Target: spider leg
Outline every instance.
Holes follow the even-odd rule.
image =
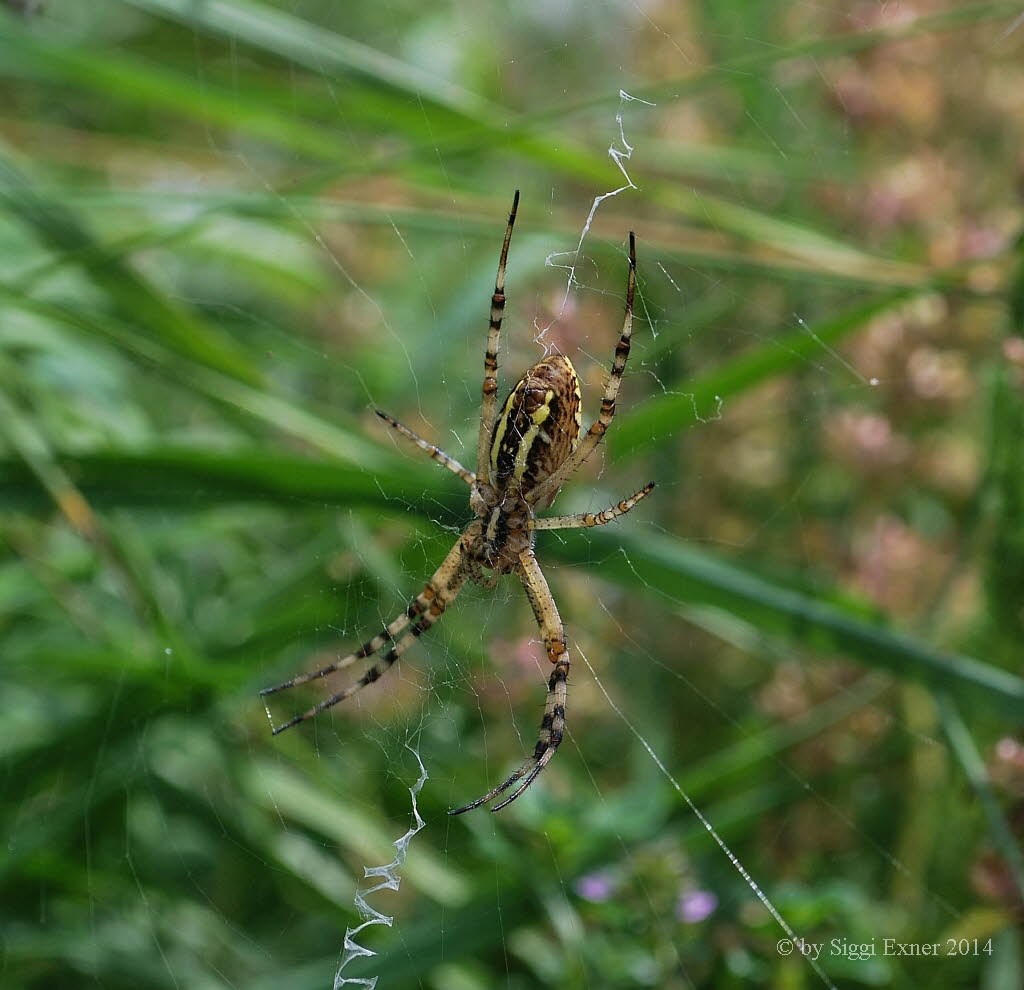
[[[624,321],[619,343],[617,344],[610,372],[610,377],[605,389],[598,418],[591,426],[574,450],[558,468],[525,496],[528,502],[535,504],[551,497],[593,452],[608,429],[615,414],[616,399],[630,350],[636,278],[635,236],[631,230],[629,237],[629,260]]]
[[[477,456],[477,479],[483,483],[489,483],[489,466],[491,435],[493,431],[497,408],[497,361],[503,313],[505,304],[504,286],[508,252],[519,201],[519,190],[516,189],[500,256],[491,305],[487,343],[484,361],[484,372]]]
[[[652,481],[632,495],[613,506],[597,514],[581,513],[530,519],[529,528],[535,530],[560,530],[601,526],[630,511],[634,506],[651,492],[655,486]]]
[[[390,426],[426,453],[436,462],[457,475],[471,487],[475,480],[475,475],[462,466],[458,461],[436,446],[421,438],[414,432],[387,414],[379,410],[375,410],[376,414]]]
[[[543,638],[548,657],[554,667],[548,682],[547,697],[538,740],[533,754],[504,782],[473,802],[448,814],[457,815],[484,805],[522,780],[521,784],[503,801],[491,809],[493,813],[500,811],[522,794],[550,762],[564,736],[568,677],[570,664],[563,625],[546,580],[532,551],[526,551],[520,557],[519,574]]]
[[[432,626],[458,594],[468,575],[465,563],[465,543],[470,538],[463,534],[420,593],[410,604],[406,611],[355,652],[318,670],[297,676],[280,684],[262,690],[259,695],[266,696],[326,676],[351,665],[354,661],[373,655],[391,641],[394,645],[353,684],[272,730],[272,734],[276,735],[345,700],[365,686],[379,679],[420,635]],[[412,623],[411,627],[399,638],[395,638]]]

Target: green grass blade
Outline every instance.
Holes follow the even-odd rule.
[[[749,84],[751,78],[764,77],[779,65],[794,60],[824,58],[853,54],[917,37],[961,30],[977,24],[1018,17],[1022,11],[1020,0],[990,0],[985,2],[948,5],[946,9],[873,28],[868,28],[811,39],[786,46],[766,46],[741,57],[721,61],[682,77],[631,90],[631,95],[650,101],[684,99],[715,88],[735,85],[738,78]],[[607,93],[590,99],[539,111],[523,119],[522,126],[535,126],[552,119],[563,120],[568,116],[599,107],[614,107],[618,102],[617,94]]]
[[[0,204],[25,225],[52,251],[74,257],[91,280],[106,296],[121,315],[130,333],[144,340],[155,336],[170,348],[200,363],[251,385],[261,384],[263,376],[242,349],[215,327],[206,323],[162,294],[127,263],[115,257],[107,257],[97,239],[66,206],[45,196],[9,161],[0,158]]]
[[[483,99],[443,79],[337,33],[312,24],[269,5],[241,0],[205,0],[201,4],[190,0],[123,0],[127,4],[156,15],[171,19],[198,31],[218,35],[253,46],[303,66],[316,73],[357,75],[477,123],[485,123],[495,109]]]
[[[376,227],[399,225],[402,229],[463,238],[478,238],[485,244],[493,241],[495,218],[508,206],[504,198],[495,200],[492,206],[483,209],[476,198],[456,198],[453,206],[442,209],[402,204],[377,204],[341,195],[318,198],[286,192],[279,195],[251,191],[206,189],[183,195],[172,191],[84,190],[80,187],[65,193],[71,201],[90,211],[126,205],[141,208],[157,203],[203,207],[205,217],[221,214],[277,220],[301,216],[313,222],[351,222]],[[961,268],[936,270],[910,263],[894,264],[887,260],[861,256],[858,262],[840,267],[823,267],[812,251],[797,254],[755,253],[722,244],[722,239],[694,227],[676,228],[669,237],[666,228],[655,227],[643,234],[643,250],[685,264],[726,271],[885,289],[902,288],[923,291],[934,288],[970,295],[986,294],[970,287]],[[549,219],[531,225],[547,256],[553,236],[572,241],[579,235],[578,217],[562,211],[553,211]],[[140,250],[187,234],[189,224],[166,230],[155,230],[110,246],[109,251]],[[613,239],[631,222],[626,219],[599,218],[594,227],[595,236]],[[602,252],[611,258],[613,248],[599,240],[588,248],[591,253]],[[521,254],[524,238],[517,238],[517,254]]]
[[[718,417],[723,403],[772,378],[800,367],[813,355],[862,328],[873,318],[898,306],[911,297],[910,291],[893,292],[871,302],[859,305],[813,327],[791,331],[731,360],[723,366],[691,382],[679,382],[665,394],[650,399],[637,409],[617,417],[609,446],[611,455],[616,461],[629,459],[656,443],[700,422]]]
[[[473,136],[470,148],[488,147],[496,139],[532,161],[602,187],[615,180],[615,171],[606,154],[593,152],[573,144],[563,133],[557,141],[546,141],[518,126],[519,118],[514,112],[494,105],[372,49],[264,5],[240,0],[217,0],[198,5],[188,0],[125,0],[135,6],[172,19],[198,30],[218,35],[267,51],[317,72],[348,78],[369,78],[423,102],[456,115],[456,122],[438,122],[439,131],[428,130],[432,148],[452,153],[451,141],[465,142],[467,127]],[[711,192],[687,190],[674,181],[646,180],[645,188],[653,203],[706,225],[748,238],[831,271],[899,269],[899,264],[875,258],[851,245],[799,223],[736,204]]]
[[[201,81],[143,59],[118,52],[69,45],[37,31],[28,30],[0,10],[0,72],[13,76],[22,75],[93,91],[98,97],[144,108],[148,112],[162,110],[230,131],[239,130],[320,161],[356,160],[326,127],[305,122],[267,105],[263,94],[242,89],[228,92],[208,80]]]
[[[401,511],[413,504],[425,504],[448,520],[464,516],[465,492],[445,473],[409,463],[406,470],[372,470],[258,450],[234,452],[178,448],[141,451],[110,451],[60,457],[65,466],[73,465],[75,481],[95,507],[140,506],[182,507],[256,501],[295,507],[303,504],[319,506],[371,507]],[[10,507],[37,507],[41,496],[30,471],[19,460],[5,459],[0,477],[0,498]]]
[[[386,466],[390,459],[380,448],[357,434],[334,424],[267,390],[250,386],[245,382],[192,362],[185,361],[157,342],[147,339],[130,326],[113,319],[89,315],[82,310],[74,311],[68,308],[28,297],[9,287],[0,284],[0,299],[29,312],[48,318],[59,324],[115,344],[135,361],[159,374],[176,386],[193,392],[221,405],[240,410],[265,425],[298,438],[330,456],[362,464],[369,468]]]
[[[884,669],[898,677],[918,680],[937,688],[967,692],[996,706],[1004,717],[1018,724],[1024,723],[1024,678],[969,657],[936,650],[921,641],[858,617],[835,605],[772,582],[723,559],[702,552],[667,534],[624,532],[620,535],[593,533],[585,540],[577,536],[550,542],[543,551],[570,563],[585,563],[600,559],[602,575],[628,588],[690,604],[707,604],[738,613],[762,630],[781,635],[811,650],[840,652],[869,666]]]
[[[637,592],[695,604],[713,605],[739,614],[763,630],[784,636],[808,649],[840,652],[902,678],[908,677],[942,689],[964,689],[995,704],[1009,720],[1024,721],[1024,679],[970,657],[941,652],[920,641],[861,618],[833,604],[760,577],[728,561],[703,553],[668,535],[624,532],[618,536],[596,533],[550,541],[544,551],[561,560],[579,563],[602,559],[602,575]],[[464,516],[462,492],[440,484],[425,488],[418,471],[390,477],[342,465],[320,463],[266,453],[220,453],[166,450],[147,453],[113,452],[63,457],[86,497],[95,505],[167,504],[177,497],[193,506],[200,495],[209,504],[225,500],[267,500],[300,503],[375,506],[386,511],[428,505],[432,518],[450,519]],[[38,500],[37,489],[21,462],[0,462],[0,499],[9,506],[28,507]]]
[[[1024,857],[1019,843],[993,790],[987,767],[978,750],[968,726],[965,722],[957,704],[947,692],[939,692],[936,697],[941,722],[949,744],[969,781],[985,814],[993,843],[1006,862],[1020,897],[1024,897]]]

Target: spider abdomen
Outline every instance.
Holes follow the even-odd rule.
[[[502,407],[492,434],[490,452],[491,483],[498,490],[510,489],[529,491],[555,471],[571,453],[578,439],[581,422],[581,397],[579,381],[571,361],[563,355],[551,355],[531,367],[511,391]]]

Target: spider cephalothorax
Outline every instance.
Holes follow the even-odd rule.
[[[491,586],[501,574],[514,573],[520,578],[536,619],[552,669],[538,741],[532,754],[504,783],[452,814],[459,814],[485,804],[521,781],[511,794],[491,810],[499,811],[525,791],[552,758],[564,736],[569,655],[564,629],[546,581],[532,550],[536,531],[600,526],[627,512],[653,489],[653,482],[604,512],[538,518],[534,510],[548,508],[563,484],[594,450],[614,417],[616,396],[630,350],[635,282],[635,236],[630,232],[625,319],[598,417],[581,439],[581,385],[570,360],[561,354],[549,355],[531,367],[513,388],[499,412],[496,405],[498,347],[505,300],[504,290],[507,256],[519,199],[517,190],[507,226],[493,294],[484,371],[475,474],[389,416],[378,411],[382,419],[470,486],[470,507],[477,517],[469,523],[444,561],[405,611],[356,651],[323,668],[296,677],[260,692],[266,696],[334,673],[387,648],[378,661],[349,686],[274,729],[275,735],[342,701],[379,678],[423,632],[430,628],[469,580]]]

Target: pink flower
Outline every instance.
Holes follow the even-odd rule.
[[[676,913],[677,919],[685,923],[695,924],[704,920],[714,912],[718,905],[718,899],[713,892],[702,890],[691,890],[681,893],[677,903]]]

